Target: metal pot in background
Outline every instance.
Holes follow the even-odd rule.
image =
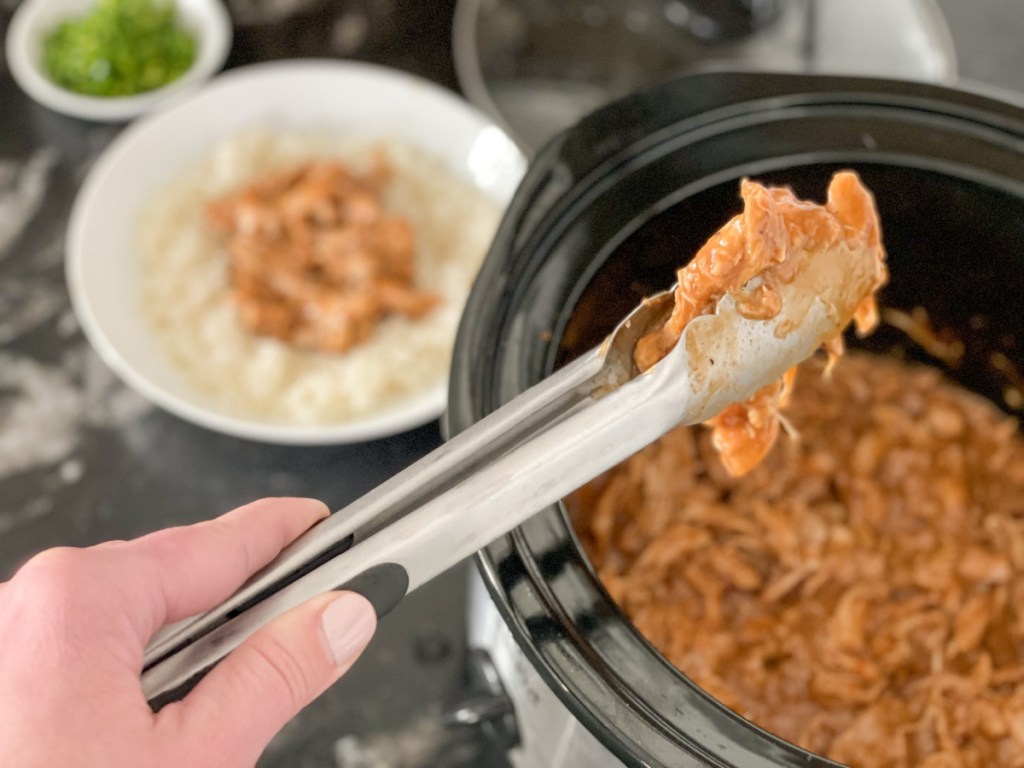
[[[904,310],[923,305],[937,327],[955,328],[965,343],[968,358],[949,376],[1006,408],[1007,373],[988,364],[997,348],[1024,372],[1024,344],[1018,343],[1024,301],[1024,110],[988,98],[939,87],[883,80],[778,75],[713,73],[680,79],[645,91],[600,110],[557,138],[538,154],[503,222],[467,305],[454,356],[447,426],[456,433],[548,374],[561,360],[592,346],[644,295],[670,285],[674,271],[738,206],[737,181],[744,176],[791,186],[802,196],[821,198],[833,170],[855,168],[877,196],[893,276],[882,302]],[[481,584],[471,608],[471,643],[488,652],[498,677],[487,677],[485,653],[476,657],[494,696],[508,695],[515,715],[497,705],[491,727],[518,746],[511,753],[517,768],[563,768],[615,766],[824,766],[833,764],[777,739],[724,708],[671,667],[635,630],[599,586],[561,507],[552,507],[480,553]],[[864,344],[878,351],[893,350],[936,364],[884,327]]]
[[[950,33],[937,0],[621,0],[457,0],[453,22],[452,51],[460,88],[472,102],[489,114],[527,151],[538,150],[549,138],[597,108],[648,85],[699,72],[749,70],[803,74],[883,77],[951,85],[957,78],[956,55]]]

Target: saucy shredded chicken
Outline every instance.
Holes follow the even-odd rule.
[[[696,428],[678,428],[575,494],[569,501],[580,537],[605,587],[638,628],[676,666],[725,705],[764,728],[807,749],[859,768],[1010,768],[1024,766],[1024,443],[1017,423],[982,398],[944,381],[937,370],[858,352],[839,362],[830,380],[820,376],[826,363],[819,359],[806,362],[786,413],[802,439],[780,443],[759,466],[742,478],[731,477],[716,460],[711,434]]]
[[[829,185],[826,205],[798,199],[789,188],[769,188],[747,179],[740,183],[744,209],[714,234],[687,265],[679,270],[673,311],[663,326],[640,339],[633,355],[639,369],[646,370],[662,359],[677,344],[688,323],[696,317],[713,312],[723,297],[731,294],[741,315],[753,319],[773,319],[781,310],[780,286],[792,281],[806,261],[829,249],[844,248],[865,253],[875,265],[874,281],[868,293],[861,298],[852,319],[860,334],[872,332],[879,320],[874,294],[888,279],[879,221],[872,195],[852,171],[837,172]],[[709,422],[722,462],[730,473],[739,476],[753,469],[773,445],[779,430],[779,411],[793,385],[794,369],[783,380],[770,384],[742,403],[735,403]],[[833,361],[843,352],[842,337],[838,334],[823,343]],[[751,289],[754,278],[760,282]]]
[[[883,309],[882,320],[904,333],[922,349],[930,355],[952,366],[957,366],[962,362],[965,352],[964,342],[950,333],[940,334],[932,327],[927,310],[923,307],[918,306],[907,312],[891,308]]]
[[[385,212],[381,193],[392,172],[386,158],[378,152],[374,166],[362,174],[335,160],[317,161],[269,173],[233,195],[208,203],[206,212],[209,223],[225,237],[229,256],[232,293],[243,323],[253,333],[277,338],[293,345],[340,353],[367,340],[382,319],[392,313],[418,318],[438,304],[438,296],[415,289],[415,237],[406,219]]]

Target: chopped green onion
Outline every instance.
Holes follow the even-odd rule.
[[[162,87],[183,75],[194,62],[197,47],[194,36],[179,24],[174,4],[168,0],[100,0],[87,15],[60,23],[47,37],[44,43],[44,64],[49,75],[58,85],[82,94],[110,97],[134,95]]]

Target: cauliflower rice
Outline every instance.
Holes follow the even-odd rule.
[[[500,219],[499,205],[471,185],[454,177],[438,160],[404,142],[334,138],[306,133],[274,134],[255,131],[223,141],[148,206],[140,228],[144,305],[163,345],[188,382],[208,395],[218,408],[233,415],[301,425],[326,424],[365,416],[437,385],[447,377],[457,327],[465,300]],[[340,159],[356,168],[369,166],[373,148],[384,145],[395,173],[383,193],[388,210],[408,218],[417,239],[416,286],[442,296],[441,305],[419,320],[393,315],[383,320],[369,341],[341,355],[300,349],[270,338],[258,337],[243,327],[230,295],[228,257],[219,239],[206,222],[202,210],[208,200],[231,193],[267,171],[308,160],[327,157]]]

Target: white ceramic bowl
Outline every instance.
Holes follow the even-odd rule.
[[[261,441],[292,444],[323,444],[355,442],[397,433],[438,418],[446,404],[447,385],[444,381],[371,417],[321,426],[293,425],[234,416],[220,411],[211,399],[189,385],[163,350],[141,307],[141,264],[136,242],[141,211],[150,200],[219,142],[258,126],[325,129],[364,136],[378,134],[401,139],[439,158],[455,176],[469,182],[503,206],[510,199],[524,171],[525,159],[512,141],[486,117],[452,93],[423,79],[370,64],[303,60],[262,64],[227,72],[184,101],[139,121],[124,131],[95,163],[73,206],[67,240],[67,277],[72,303],[87,338],[111,368],[132,387],[167,410],[213,430]]]
[[[54,83],[43,68],[43,42],[47,34],[61,22],[87,13],[95,4],[97,0],[25,0],[17,9],[9,24],[6,41],[6,54],[11,74],[22,89],[38,102],[58,112],[94,121],[114,122],[132,119],[167,99],[184,93],[208,79],[222,67],[230,50],[232,38],[231,21],[221,0],[175,0],[182,24],[196,36],[198,46],[195,61],[182,76],[163,87],[133,96],[115,97],[96,97],[73,92]]]

